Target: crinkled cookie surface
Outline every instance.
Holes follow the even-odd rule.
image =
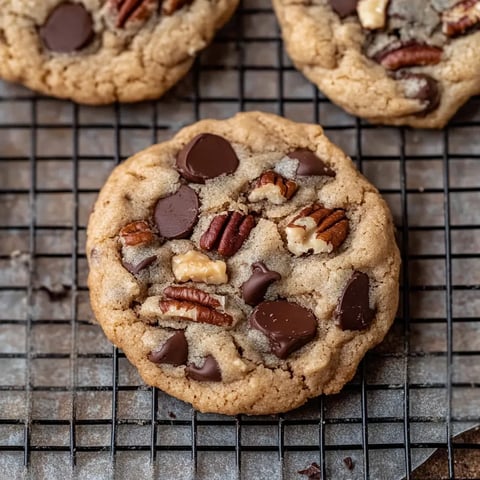
[[[391,213],[376,189],[362,177],[348,157],[327,139],[319,126],[295,123],[273,115],[253,112],[239,114],[225,121],[204,120],[182,130],[171,140],[145,149],[116,168],[104,186],[89,221],[87,247],[91,301],[96,317],[110,340],[122,349],[146,381],[206,412],[266,414],[289,410],[322,393],[336,393],[351,379],[364,353],[382,340],[394,319],[398,301],[399,252],[395,242]]]

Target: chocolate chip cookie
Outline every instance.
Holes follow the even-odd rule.
[[[426,0],[422,1],[400,0],[272,0],[282,29],[287,50],[296,66],[332,100],[350,113],[365,118],[374,123],[402,125],[425,128],[439,128],[445,125],[462,104],[473,95],[480,93],[480,0]]]
[[[146,382],[192,404],[201,411],[226,413],[267,414],[289,410],[320,394],[336,394],[353,375],[365,352],[382,340],[394,319],[398,298],[399,257],[390,211],[376,189],[356,170],[350,159],[328,140],[319,126],[295,123],[270,114],[243,113],[224,121],[204,120],[182,130],[173,139],[142,151],[116,168],[101,191],[88,225],[87,255],[90,267],[89,284],[93,309],[108,338],[124,351]]]
[[[238,4],[238,0],[55,0],[32,1],[1,1],[0,16],[0,76],[8,81],[19,82],[39,92],[88,104],[107,104],[115,101],[130,102],[159,97],[187,73],[196,54],[210,42],[214,34],[230,17]]]

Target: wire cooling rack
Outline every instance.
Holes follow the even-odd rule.
[[[19,86],[0,85],[0,478],[66,479],[154,478],[167,479],[285,479],[306,478],[296,473],[316,461],[324,479],[379,479],[412,478],[413,467],[435,447],[448,449],[448,478],[455,479],[455,432],[480,420],[480,98],[472,99],[444,131],[433,132],[387,127],[374,127],[347,115],[328,101],[294,69],[285,54],[269,0],[245,0],[235,17],[197,61],[190,75],[160,102],[92,108],[35,95]],[[296,411],[277,416],[258,417],[205,415],[195,412],[187,405],[144,385],[122,353],[106,341],[89,308],[86,283],[85,232],[89,212],[98,191],[112,168],[134,152],[172,136],[178,129],[203,117],[223,118],[245,109],[275,112],[295,120],[322,123],[328,136],[350,155],[367,177],[378,186],[394,212],[403,258],[402,296],[398,317],[385,342],[365,357],[355,378],[340,395],[315,399]],[[353,471],[342,464],[345,457],[353,458]],[[460,448],[480,448],[474,444],[462,444]]]

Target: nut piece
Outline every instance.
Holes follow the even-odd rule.
[[[255,218],[251,215],[245,215],[239,212],[226,212],[228,213],[218,215],[214,217],[208,228],[200,239],[200,247],[205,250],[210,251],[216,249],[219,254],[225,257],[229,257],[235,254],[241,247],[249,235],[255,224]]]
[[[278,205],[283,203],[291,199],[297,190],[298,186],[293,180],[286,179],[279,174],[273,171],[268,171],[263,173],[255,183],[253,189],[248,198],[250,202],[258,202],[262,200],[267,200]]]
[[[229,282],[226,272],[226,263],[220,260],[214,261],[207,256],[197,251],[192,250],[184,254],[177,255],[172,258],[172,268],[175,278],[180,282],[192,281],[210,284],[221,284]]]
[[[444,34],[450,37],[459,35],[465,33],[466,31],[480,22],[480,0],[464,0],[457,3],[442,13],[442,30]]]
[[[146,21],[157,8],[158,0],[110,0],[114,11],[117,12],[116,28],[123,28],[127,22],[135,20],[138,21]]]
[[[191,3],[192,0],[164,0],[162,7],[162,13],[166,15],[170,15],[181,8],[187,4]]]
[[[144,221],[137,221],[129,224],[123,227],[120,231],[120,238],[123,244],[127,246],[137,246],[146,245],[152,243],[154,239],[154,235],[148,224]]]
[[[396,43],[394,48],[388,47],[380,52],[375,56],[375,60],[388,70],[397,70],[404,67],[431,65],[439,64],[444,50],[441,48],[423,44],[414,41],[399,46]]]
[[[349,227],[348,220],[343,209],[328,209],[315,203],[314,205],[304,208],[292,221],[285,229],[288,249],[296,256],[311,252],[315,254],[322,253],[329,253],[338,248],[344,241],[348,235]]]
[[[220,302],[208,293],[195,288],[183,287],[167,287],[164,291],[165,296],[170,299],[160,301],[160,306],[163,316],[174,317],[179,317],[183,319],[189,319],[195,322],[206,323],[213,325],[224,326],[230,326],[233,322],[233,318],[229,314],[217,311],[215,308],[220,306]]]
[[[386,11],[389,0],[359,0],[357,7],[357,11],[360,22],[363,27],[372,30],[384,28],[386,21]]]

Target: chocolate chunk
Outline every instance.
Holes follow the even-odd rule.
[[[148,354],[148,358],[151,362],[159,364],[170,364],[175,366],[184,365],[186,364],[188,357],[188,344],[183,330],[179,330],[168,339],[158,351],[153,351]]]
[[[354,468],[354,463],[351,457],[345,457],[343,460],[344,463],[348,470],[353,470]]]
[[[333,10],[342,18],[355,14],[358,2],[358,0],[328,0]]]
[[[222,380],[221,371],[218,364],[216,360],[212,355],[208,355],[205,359],[203,366],[199,367],[193,364],[187,365],[186,370],[187,377],[200,382],[210,381],[215,382],[219,382]]]
[[[51,12],[44,25],[39,29],[39,33],[46,47],[53,52],[64,53],[69,53],[77,51],[87,46],[94,39],[93,21],[91,15],[82,4],[78,3],[65,2],[60,4]]]
[[[320,467],[317,463],[313,462],[308,468],[297,472],[299,473],[299,474],[307,476],[309,480],[321,480],[321,471]]]
[[[154,217],[160,235],[168,239],[176,239],[185,238],[189,236],[198,219],[199,201],[196,192],[186,185],[182,185],[177,192],[158,201],[155,208]]]
[[[122,263],[123,266],[131,273],[135,275],[139,273],[142,270],[148,267],[152,264],[154,263],[157,258],[156,256],[151,256],[146,258],[137,264],[135,265],[131,263],[124,261]]]
[[[404,71],[397,73],[396,77],[404,86],[405,97],[409,98],[416,99],[425,104],[425,107],[421,114],[426,114],[431,112],[439,106],[441,98],[439,86],[438,82],[430,76],[425,74],[420,74]]]
[[[335,321],[342,330],[360,330],[368,328],[375,315],[375,311],[369,308],[369,278],[367,274],[360,272],[354,272],[347,284],[343,292],[334,314]]]
[[[299,148],[288,154],[290,158],[298,160],[299,164],[297,168],[297,175],[301,176],[316,175],[320,175],[324,176],[335,177],[335,172],[329,167],[316,155],[311,151],[307,149]]]
[[[260,331],[266,335],[269,340],[272,353],[281,359],[284,359],[293,352],[299,349],[315,337],[317,329],[317,323],[316,318],[311,311],[295,303],[290,302],[283,300],[278,301],[266,301],[259,304],[252,313],[249,319],[250,326]]]
[[[281,275],[277,272],[268,269],[263,262],[255,262],[252,266],[252,274],[248,280],[241,286],[242,296],[245,302],[249,305],[254,306],[264,300],[264,297],[268,288],[272,283],[281,279]]]
[[[176,161],[176,165],[181,175],[190,182],[197,183],[205,183],[205,179],[211,179],[219,176],[223,174],[231,174],[238,168],[239,161],[234,151],[229,142],[220,136],[211,134],[202,134],[197,136],[186,145],[179,153]]]

